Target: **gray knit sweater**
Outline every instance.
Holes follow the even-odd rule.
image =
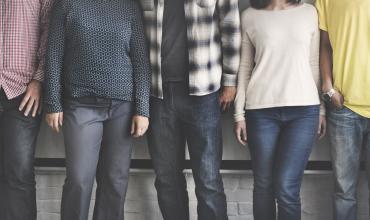
[[[47,113],[63,111],[62,97],[101,97],[135,102],[137,115],[149,116],[150,74],[150,67],[142,20],[141,10],[135,0],[56,0],[51,18],[50,29],[45,71],[45,100]]]

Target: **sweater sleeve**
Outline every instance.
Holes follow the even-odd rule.
[[[149,107],[151,74],[147,44],[145,37],[143,21],[143,17],[140,9],[138,4],[134,0],[134,9],[132,25],[132,35],[130,41],[130,56],[132,61],[134,77],[134,96],[135,100],[136,114],[142,116],[149,117]]]
[[[64,0],[57,0],[54,5],[50,22],[48,45],[46,55],[44,87],[45,91],[45,99],[44,99],[46,111],[48,113],[54,113],[63,111],[62,106],[62,79],[63,64],[65,41],[65,9]]]
[[[50,18],[50,13],[52,5],[53,0],[43,0],[42,2],[41,0],[40,19],[40,31],[39,46],[37,54],[38,64],[37,70],[32,78],[39,81],[43,81],[44,77],[45,54],[46,52],[48,33],[49,24]]]
[[[222,82],[223,86],[235,86],[237,79],[237,74],[240,61],[240,45],[241,41],[240,26],[240,16],[239,11],[238,0],[218,0],[218,7],[220,23],[219,24],[221,35],[222,55],[223,69]]]
[[[255,49],[249,37],[245,27],[244,20],[243,18],[242,23],[242,34],[241,59],[240,66],[238,74],[237,91],[236,97],[234,105],[235,107],[235,111],[234,118],[236,122],[245,120],[245,113],[246,93],[247,89],[252,73],[254,67],[254,63]]]
[[[321,77],[319,65],[319,60],[320,54],[319,56],[320,44],[320,31],[317,25],[312,35],[311,43],[310,56],[310,60],[311,70],[319,93],[320,103],[320,115],[325,115],[326,111],[325,108],[325,104],[321,98]],[[318,21],[317,18],[316,21]]]

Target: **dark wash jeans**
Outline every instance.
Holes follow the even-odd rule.
[[[124,216],[124,205],[129,175],[130,162],[132,146],[132,138],[130,134],[131,123],[134,112],[134,104],[131,102],[119,101],[108,99],[92,97],[87,97],[83,98],[68,99],[64,101],[63,107],[64,113],[64,121],[63,128],[66,152],[66,164],[67,176],[63,189],[61,215],[62,220],[88,220],[91,195],[95,177],[97,185],[93,220],[122,220]]]
[[[23,95],[11,100],[7,99],[3,90],[0,90],[0,121],[0,220],[36,220],[36,196],[34,170],[34,155],[37,137],[40,125],[40,115],[35,118],[30,116],[26,117],[22,111],[21,113],[18,109],[23,97]]]
[[[221,116],[217,92],[209,95],[198,97],[188,95],[188,86],[181,82],[173,82],[164,84],[164,99],[152,98],[151,103],[151,122],[148,137],[149,148],[157,178],[155,184],[158,194],[159,205],[163,216],[165,220],[189,220],[189,213],[188,194],[186,188],[186,181],[183,173],[185,158],[185,146],[187,141],[189,150],[192,170],[195,182],[195,189],[198,202],[198,219],[203,220],[223,220],[227,219],[226,202],[220,170],[222,155],[222,139],[220,118]]]
[[[254,177],[253,208],[254,216],[255,220],[276,220],[276,201],[278,206],[278,220],[297,220],[301,219],[301,212],[300,191],[302,179],[307,162],[316,138],[319,124],[319,106],[303,106],[299,107],[283,107],[253,110],[246,111],[248,141],[251,154]]]
[[[344,108],[339,110],[331,108],[328,113],[328,129],[329,139],[331,143],[331,148],[335,183],[334,202],[334,220],[357,220],[357,202],[356,198],[357,190],[357,185],[359,176],[361,156],[362,152],[364,152],[366,157],[366,171],[368,180],[370,180],[370,118],[366,118],[354,112],[345,106]]]

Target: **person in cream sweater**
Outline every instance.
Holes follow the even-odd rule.
[[[251,0],[251,7],[242,14],[242,49],[240,69],[238,75],[238,83],[235,104],[235,131],[238,141],[245,146],[248,142],[251,153],[254,176],[254,197],[253,201],[254,219],[259,220],[270,220],[278,218],[280,220],[299,220],[301,213],[301,207],[299,194],[303,173],[316,138],[325,135],[325,109],[320,100],[319,92],[320,84],[319,61],[319,50],[320,34],[318,26],[318,18],[316,10],[313,6],[296,0],[269,0],[261,1]],[[278,210],[276,213],[276,201]]]

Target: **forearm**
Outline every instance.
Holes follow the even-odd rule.
[[[320,69],[322,81],[322,88],[323,92],[326,92],[335,86],[333,85],[332,62],[333,59],[332,54],[332,49],[327,32],[322,31],[321,34],[320,58]]]
[[[238,0],[218,0],[219,16],[219,24],[221,36],[222,58],[223,72],[223,76],[222,80],[223,86],[236,86],[237,82],[237,74],[240,62],[240,49],[241,41],[240,18],[238,3]]]
[[[147,43],[145,37],[143,19],[140,8],[135,3],[134,10],[134,14],[131,29],[132,27],[132,36],[130,41],[130,45],[131,49],[130,56],[132,61],[134,77],[134,86],[135,108],[136,106],[135,114],[140,116],[149,117],[149,101],[150,97],[151,77],[151,71],[148,50]]]
[[[45,106],[47,113],[54,113],[62,111],[62,79],[63,67],[65,51],[65,26],[64,22],[65,14],[65,8],[62,0],[58,0],[54,6],[53,11],[50,22],[49,35],[48,40],[48,44],[46,52],[45,64],[44,85],[44,97]]]
[[[33,79],[34,79],[41,82],[44,80],[44,75],[45,57],[48,39],[48,32],[50,20],[50,13],[52,6],[52,0],[43,0],[42,2],[41,0],[41,5],[39,21],[40,21],[39,27],[40,31],[39,44],[38,53],[37,51],[38,64],[36,72],[34,74]]]

